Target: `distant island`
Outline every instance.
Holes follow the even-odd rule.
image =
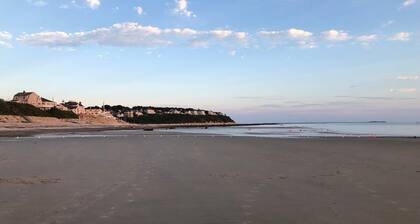
[[[0,100],[0,116],[17,116],[22,118],[24,122],[31,122],[31,117],[50,117],[60,119],[71,119],[83,121],[85,123],[92,123],[111,124],[120,123],[143,124],[219,124],[227,124],[236,123],[228,116],[220,112],[189,108],[167,107],[140,106],[130,107],[119,105],[113,106],[109,105],[85,107],[82,102],[72,101],[58,103],[40,96],[36,93],[23,91],[15,94],[11,101]],[[6,118],[0,119],[0,122],[7,122]]]

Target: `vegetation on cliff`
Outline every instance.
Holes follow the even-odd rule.
[[[174,114],[154,114],[152,115],[136,116],[132,118],[126,118],[126,121],[130,123],[143,124],[172,124],[193,123],[231,123],[235,122],[228,116],[224,115],[196,115]]]
[[[54,117],[62,119],[74,119],[79,117],[71,111],[63,111],[56,108],[53,108],[49,110],[45,111],[42,110],[32,105],[27,104],[23,104],[11,102],[7,102],[3,100],[0,99],[0,115],[7,115],[24,116],[47,117]]]
[[[143,124],[177,124],[190,123],[194,124],[201,123],[235,123],[230,117],[219,112],[216,112],[204,110],[190,108],[168,107],[137,106],[133,107],[132,108],[120,105],[112,106],[106,104],[103,108],[115,116],[125,121],[130,123]]]

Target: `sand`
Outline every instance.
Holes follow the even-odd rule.
[[[164,134],[156,132],[149,132],[136,135],[34,139],[0,138],[0,224],[69,223],[99,223],[186,224],[235,223],[239,224],[290,223],[390,223],[420,224],[420,141],[415,139],[280,139]]]
[[[0,123],[0,137],[25,137],[32,136],[40,134],[57,133],[64,133],[87,132],[98,131],[121,130],[142,130],[149,129],[147,130],[160,129],[173,129],[183,127],[215,127],[238,126],[242,126],[246,124],[224,123],[190,123],[168,124],[137,124],[121,123],[112,125],[106,124],[81,124],[65,125],[61,124],[55,125],[50,125],[43,123],[39,124],[29,123],[25,124],[5,123]]]

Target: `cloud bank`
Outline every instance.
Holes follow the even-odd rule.
[[[246,41],[248,34],[244,32],[237,32],[230,30],[224,30],[220,29],[207,31],[202,31],[186,28],[164,29],[152,26],[146,26],[136,23],[118,23],[109,27],[101,28],[85,32],[80,32],[70,33],[58,31],[54,32],[42,32],[30,34],[24,34],[16,39],[25,44],[33,46],[44,46],[51,47],[70,46],[91,45],[93,44],[109,46],[141,46],[148,47],[155,46],[178,45],[188,45],[192,46],[195,41],[200,41],[208,45],[215,44],[237,45],[242,44]]]
[[[382,35],[372,34],[353,36],[346,31],[331,29],[318,34],[305,30],[296,28],[292,28],[285,30],[264,30],[254,33],[224,29],[200,30],[188,28],[162,28],[154,26],[147,26],[137,23],[118,23],[108,27],[104,27],[82,32],[73,32],[53,31],[21,34],[17,39],[21,43],[32,46],[60,47],[73,46],[92,45],[138,47],[155,47],[172,45],[179,46],[187,46],[197,48],[206,48],[216,45],[223,46],[232,49],[240,47],[261,46],[277,47],[282,46],[292,46],[300,48],[315,48],[322,44],[329,46],[348,42],[353,43],[359,43],[362,45],[369,45],[375,41],[384,40],[407,42],[411,40],[411,33],[405,32],[396,33],[387,37]],[[2,45],[5,45],[6,41],[3,33]],[[137,13],[143,12],[142,9],[136,8]]]

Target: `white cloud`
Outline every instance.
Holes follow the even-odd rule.
[[[28,45],[53,47],[58,46],[75,46],[89,44],[94,44],[116,46],[135,46],[168,44],[168,42],[161,39],[162,30],[157,27],[147,26],[143,26],[136,23],[124,23],[122,24],[114,24],[113,26],[105,28],[100,28],[86,32],[69,33],[63,32],[43,32],[31,34],[25,34],[19,37],[18,40]]]
[[[262,44],[267,43],[271,46],[276,46],[286,44],[287,40],[285,39],[287,39],[284,31],[269,31],[263,30],[265,31],[261,31],[257,32],[257,37],[261,38],[261,42]]]
[[[193,29],[187,28],[179,29],[181,28],[177,28],[173,29],[165,29],[164,32],[168,34],[174,34],[178,36],[185,37],[189,37],[197,35],[201,34],[200,33],[199,31]]]
[[[134,8],[136,12],[138,15],[142,15],[144,11],[142,7],[138,6]]]
[[[275,38],[286,38],[297,40],[307,40],[313,37],[313,33],[304,30],[293,28],[290,29],[285,31],[262,31],[258,32],[258,35],[266,37]]]
[[[409,41],[411,38],[411,33],[405,32],[399,32],[401,33],[397,33],[390,37],[389,40],[394,41]]]
[[[188,4],[189,4],[188,0],[175,0],[176,6],[174,10],[174,11],[176,14],[188,17],[195,17],[195,14],[191,11],[188,8]]]
[[[278,45],[285,44],[289,43],[296,44],[301,48],[314,48],[316,47],[316,43],[313,37],[313,33],[304,30],[293,28],[290,29],[285,31],[261,31],[257,33],[257,35],[264,38],[264,39],[268,39],[269,43],[272,45]]]
[[[214,30],[209,32],[213,35],[214,35],[214,37],[221,39],[227,38],[231,36],[233,33],[233,31],[229,30]]]
[[[378,36],[374,34],[370,35],[363,35],[356,38],[357,41],[362,42],[372,42],[377,40],[378,38]]]
[[[303,30],[292,28],[287,31],[289,37],[293,39],[302,40],[306,40],[312,37],[313,35],[313,33]]]
[[[12,34],[9,34],[11,33],[5,31],[1,31],[0,34],[0,40],[5,41],[9,41],[13,38]]]
[[[322,33],[325,40],[335,42],[347,41],[353,38],[347,33],[347,32],[339,30],[330,30]]]
[[[146,46],[185,45],[185,44],[196,47],[201,46],[209,46],[210,44],[231,45],[239,45],[247,38],[248,34],[243,32],[237,32],[230,30],[220,30],[202,31],[186,28],[162,29],[158,27],[146,26],[136,23],[121,23],[115,24],[110,27],[100,28],[85,32],[68,33],[64,32],[43,32],[28,34],[24,34],[16,39],[25,44],[35,46],[45,46],[49,47],[70,46],[89,45],[93,44],[111,46]]]
[[[27,2],[35,6],[40,7],[46,6],[48,3],[46,1],[42,0],[27,0]]]
[[[391,89],[388,91],[395,93],[413,93],[417,92],[417,89],[415,88],[404,88],[400,89]]]
[[[97,9],[101,4],[100,0],[86,0],[86,4],[92,9]]]
[[[368,46],[373,42],[378,40],[378,36],[376,34],[373,34],[369,35],[364,35],[356,37],[356,41],[357,41],[363,45],[366,46]]]
[[[243,32],[236,32],[235,34],[235,38],[241,41],[245,41],[247,40],[249,35],[247,34],[249,33]]]
[[[287,33],[290,39],[297,41],[297,44],[302,48],[315,48],[316,46],[315,42],[312,40],[313,34],[313,33],[303,30],[292,28],[287,31]]]
[[[416,0],[405,0],[402,5],[403,7],[407,7],[411,6],[416,3]]]
[[[398,76],[397,79],[400,80],[420,80],[420,76]]]
[[[40,32],[42,33],[29,34],[25,34],[18,38],[18,40],[23,42],[26,44],[37,46],[48,46],[52,47],[57,46],[65,46],[76,45],[74,39],[76,38],[64,32]]]
[[[11,48],[12,46],[12,44],[10,43],[13,37],[14,36],[10,33],[5,31],[0,31],[0,47],[4,47]]]
[[[281,35],[281,31],[259,31],[258,34],[262,36],[272,37],[275,36],[279,36]]]

